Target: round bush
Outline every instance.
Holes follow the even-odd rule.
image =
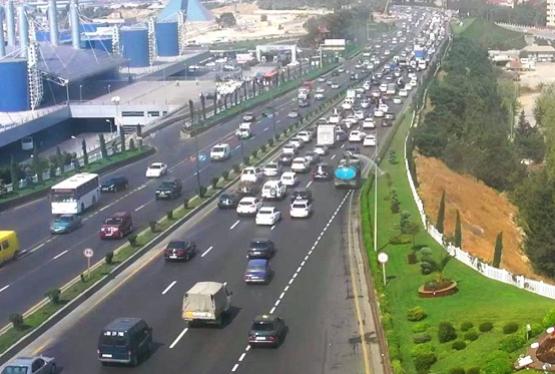
[[[488,332],[492,330],[493,328],[493,324],[490,322],[484,322],[479,325],[479,331],[482,332]]]
[[[514,335],[503,338],[500,343],[500,349],[506,352],[510,353],[515,352],[522,348],[525,344],[526,343],[523,337],[517,335]]]
[[[419,252],[423,258],[424,257],[431,256],[432,254],[432,250],[428,247],[422,247]]]
[[[456,341],[452,344],[452,348],[456,350],[462,350],[466,348],[466,343],[463,341]]]
[[[418,322],[412,326],[412,332],[415,333],[422,333],[426,331],[427,331],[430,326],[428,323],[424,322]]]
[[[465,374],[465,370],[462,368],[453,368],[449,370],[449,374]]]
[[[405,374],[405,371],[401,364],[400,360],[392,360],[391,364],[393,371],[393,373],[398,374]]]
[[[506,334],[510,334],[514,333],[518,330],[519,326],[516,322],[508,322],[510,323],[506,323],[503,327],[503,333]]]
[[[466,374],[480,374],[480,368],[476,367],[472,367],[474,368],[470,368],[466,370]]]
[[[430,335],[425,333],[420,333],[422,334],[417,334],[413,336],[413,342],[416,344],[422,344],[431,341],[431,337]]]
[[[427,315],[423,309],[424,308],[422,308],[418,306],[413,308],[412,308],[407,311],[407,319],[410,321],[414,321],[412,322],[423,320]]]
[[[464,321],[466,322],[462,322],[460,328],[461,331],[465,332],[469,330],[474,326],[472,322],[468,321]]]
[[[545,328],[555,326],[555,309],[552,309],[544,316],[543,321],[542,321]]]
[[[440,343],[443,343],[451,341],[457,338],[457,335],[455,330],[452,324],[448,322],[441,322],[438,326],[438,339]]]
[[[417,355],[413,357],[413,361],[414,365],[418,372],[428,372],[428,371],[433,364],[437,361],[437,359],[436,355],[432,352],[429,352],[425,353],[417,354]]]
[[[532,323],[530,324],[531,328],[531,332],[530,330],[529,335],[531,337],[539,335],[542,333],[543,333],[544,329],[541,323]]]
[[[469,331],[464,334],[464,339],[470,341],[474,341],[478,339],[479,335],[474,331]]]

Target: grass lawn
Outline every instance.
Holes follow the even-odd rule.
[[[417,288],[434,275],[421,276],[419,264],[408,264],[407,256],[411,251],[412,244],[391,245],[389,239],[399,234],[399,214],[392,213],[390,207],[391,191],[395,188],[402,211],[410,212],[411,221],[420,223],[417,208],[412,198],[404,163],[404,140],[410,126],[411,116],[407,115],[394,138],[390,148],[396,152],[396,162],[392,163],[388,152],[379,166],[387,174],[379,178],[378,189],[378,237],[379,249],[390,254],[387,268],[388,284],[385,290],[380,289],[379,294],[386,293],[381,301],[382,315],[384,311],[391,316],[391,323],[384,324],[390,345],[391,358],[400,360],[406,373],[417,373],[411,355],[414,333],[412,329],[419,322],[409,322],[406,317],[408,309],[419,306],[429,315],[422,321],[430,325],[426,332],[432,337],[431,343],[438,359],[429,372],[446,374],[454,367],[483,367],[488,359],[488,354],[498,348],[501,340],[507,336],[501,331],[506,322],[516,322],[520,325],[517,334],[523,334],[525,323],[539,323],[547,312],[555,306],[555,302],[528,292],[488,279],[454,259],[448,263],[444,273],[446,277],[457,281],[459,292],[447,297],[428,299],[419,298]],[[466,341],[467,347],[459,352],[451,347],[453,341],[439,344],[437,336],[437,325],[443,321],[451,322],[457,330],[458,340],[465,340],[459,326],[465,321],[471,321],[480,337],[474,341]],[[367,184],[362,191],[362,215],[364,241],[369,254],[370,264],[376,279],[381,279],[376,262],[376,256],[372,247],[373,189]],[[446,252],[421,228],[416,237],[416,244],[427,246],[431,249],[435,258],[440,259]],[[493,322],[493,331],[482,333],[476,329],[481,322]],[[398,341],[400,350],[398,354],[391,349],[392,340]],[[511,354],[510,359],[517,357],[523,350]]]
[[[521,33],[505,29],[485,20],[481,18],[476,18],[466,26],[463,24],[463,29],[459,31],[459,35],[473,39],[478,41],[481,46],[486,49],[499,49],[503,50],[512,49],[520,49],[526,46],[523,33]]]

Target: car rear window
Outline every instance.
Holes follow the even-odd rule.
[[[254,323],[252,327],[252,330],[259,331],[270,331],[274,330],[274,327],[272,322],[257,322],[259,323]]]
[[[172,241],[168,243],[168,247],[171,248],[184,248],[186,246],[186,242],[184,241]]]
[[[101,345],[112,346],[116,346],[123,347],[128,345],[128,340],[126,337],[120,336],[110,336],[102,335],[100,339],[100,343]]]
[[[7,366],[2,372],[2,374],[27,374],[28,372],[28,368],[20,366]]]
[[[121,217],[110,217],[105,220],[105,224],[112,225],[119,225],[123,221]]]

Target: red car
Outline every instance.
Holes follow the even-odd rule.
[[[127,235],[133,231],[133,227],[131,214],[128,212],[118,212],[105,219],[101,227],[100,232],[100,239],[120,239]]]

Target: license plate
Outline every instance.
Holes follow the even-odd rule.
[[[264,337],[256,337],[255,340],[258,341],[264,341],[267,339]]]
[[[107,358],[112,358],[113,357],[112,354],[102,354],[102,357]]]
[[[170,257],[169,255],[170,259],[176,259],[179,257],[176,255],[170,255]]]

